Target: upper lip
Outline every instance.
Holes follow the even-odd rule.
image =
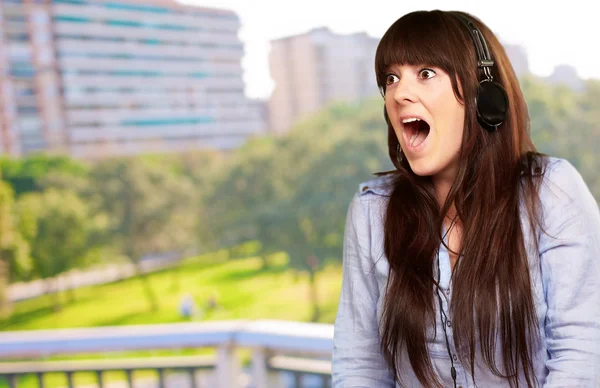
[[[400,123],[401,124],[403,124],[403,122],[405,119],[416,118],[420,120],[424,121],[429,125],[430,125],[428,121],[423,117],[419,115],[415,114],[404,114],[399,117]]]

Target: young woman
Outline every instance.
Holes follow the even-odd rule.
[[[467,13],[434,11],[409,13],[395,22],[381,39],[375,59],[377,81],[384,97],[390,157],[396,169],[362,185],[349,206],[344,243],[343,285],[335,325],[333,373],[333,387],[600,387],[600,217],[598,206],[578,172],[568,161],[538,154],[529,136],[528,111],[516,77],[498,38],[480,21]]]

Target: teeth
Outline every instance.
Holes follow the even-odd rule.
[[[414,134],[411,137],[409,142],[412,147],[414,141],[418,136],[419,133],[418,132]]]
[[[420,121],[420,119],[418,118],[407,118],[402,121],[402,123],[407,123],[416,121]]]

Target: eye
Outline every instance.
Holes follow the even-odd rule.
[[[425,69],[420,70],[419,74],[419,78],[424,79],[430,79],[436,76],[436,74],[434,70],[427,68],[423,68]]]
[[[399,81],[399,79],[396,75],[392,74],[388,74],[387,76],[386,74],[386,86],[388,86]]]

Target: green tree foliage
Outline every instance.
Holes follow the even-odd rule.
[[[528,77],[521,80],[521,85],[528,105],[531,122],[531,135],[538,150],[549,155],[567,159],[579,170],[597,200],[600,201],[600,177],[598,173],[600,166],[600,161],[597,151],[600,147],[600,80],[587,80],[585,91],[578,93],[564,86],[554,86],[548,85],[533,77]]]
[[[0,174],[6,182],[11,185],[16,195],[19,196],[24,193],[35,191],[43,191],[41,180],[51,173],[58,173],[69,176],[78,177],[84,177],[87,173],[88,167],[84,164],[74,159],[64,156],[37,154],[26,158],[18,159],[4,157],[0,158]]]
[[[361,181],[372,178],[372,173],[390,168],[391,164],[386,161],[384,123],[380,108],[380,101],[372,101],[361,104],[336,104],[318,115],[300,124],[287,137],[258,139],[249,143],[235,155],[226,174],[219,177],[208,200],[212,230],[223,248],[250,240],[261,241],[264,266],[268,265],[267,257],[275,252],[286,251],[290,258],[290,265],[299,270],[308,271],[311,281],[310,297],[314,307],[313,319],[317,320],[319,315],[315,277],[320,265],[329,258],[339,258],[346,210],[351,197]]]
[[[6,291],[8,283],[16,279],[25,279],[29,277],[32,267],[29,255],[29,248],[18,229],[14,212],[14,194],[12,188],[6,183],[0,180],[0,316],[4,315],[10,312],[10,305]]]
[[[567,156],[581,172],[586,182],[595,196],[596,200],[600,202],[600,157],[598,151],[600,148],[600,80],[591,80],[586,83],[586,88],[584,92],[577,96],[577,109],[572,111],[569,128],[564,135],[564,139],[562,139],[566,144],[563,154]]]
[[[164,252],[183,251],[191,245],[194,239],[194,227],[196,219],[194,197],[194,189],[190,180],[185,177],[175,175],[169,165],[154,160],[138,158],[108,160],[98,165],[90,173],[92,200],[97,206],[96,212],[107,213],[109,221],[110,242],[119,249],[136,267],[145,289],[151,309],[158,309],[158,299],[140,268],[140,261],[145,255]]]
[[[319,257],[338,256],[342,238],[345,212],[352,194],[357,188],[360,181],[372,178],[374,172],[392,168],[386,156],[385,124],[381,115],[381,101],[371,101],[361,104],[337,104],[311,119],[300,124],[287,137],[258,139],[247,144],[232,158],[228,172],[220,176],[214,184],[214,189],[206,201],[211,204],[209,216],[213,231],[223,248],[250,240],[261,241],[264,255],[283,250],[288,252],[291,258],[291,264],[299,269],[307,269],[306,257],[315,255]]]
[[[97,220],[91,217],[87,205],[73,191],[61,191],[54,189],[50,189],[41,193],[34,192],[25,194],[20,197],[17,205],[20,221],[20,230],[31,249],[30,253],[33,265],[33,270],[38,277],[46,279],[49,288],[56,276],[73,268],[79,267],[84,263],[84,259],[91,249],[90,238],[94,229],[98,227]],[[56,297],[55,302],[58,308],[60,306]]]

